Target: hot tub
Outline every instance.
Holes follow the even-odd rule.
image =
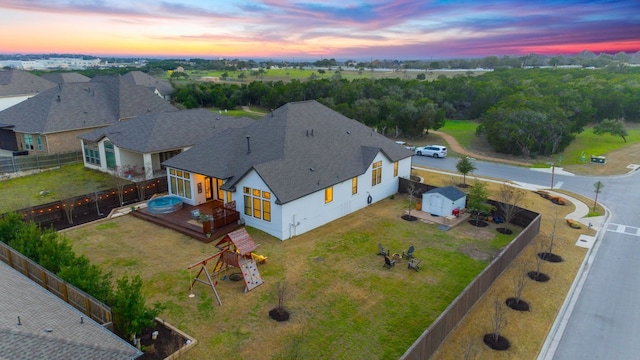
[[[159,197],[152,199],[147,202],[147,209],[149,213],[158,214],[166,214],[171,213],[180,209],[183,207],[183,202],[181,198],[173,195]]]

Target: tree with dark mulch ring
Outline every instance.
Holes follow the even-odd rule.
[[[277,289],[278,299],[278,305],[274,308],[269,311],[269,317],[279,322],[288,321],[290,317],[289,311],[285,308],[284,303],[286,298],[287,292],[286,283],[283,279],[278,285]]]
[[[510,346],[509,341],[503,336],[501,334],[502,329],[507,325],[507,321],[505,312],[504,308],[499,300],[495,298],[494,302],[493,313],[491,317],[491,331],[483,336],[484,343],[492,349],[497,350],[507,350]]]
[[[506,227],[501,227],[496,229],[499,233],[507,235],[509,235],[513,234],[513,231],[510,229]]]
[[[546,282],[550,280],[550,277],[547,275],[543,273],[534,271],[530,271],[528,274],[529,278],[530,278],[535,281],[540,282]]]
[[[558,263],[563,261],[563,259],[560,255],[552,254],[554,253],[543,252],[539,252],[541,253],[537,253],[537,256],[543,260],[554,263]]]
[[[497,338],[492,334],[485,334],[483,337],[483,342],[492,349],[494,350],[503,351],[509,349],[510,345],[510,343],[508,339],[500,335],[497,336]]]
[[[484,221],[477,219],[472,219],[467,222],[474,226],[479,227],[484,227],[488,226],[488,223]]]
[[[525,301],[521,299],[519,300],[516,298],[511,297],[513,298],[508,298],[505,303],[510,308],[514,310],[521,311],[529,311],[530,309],[529,304]]]
[[[406,214],[401,216],[402,219],[408,221],[417,221],[417,217],[416,217],[412,215],[408,215]]]

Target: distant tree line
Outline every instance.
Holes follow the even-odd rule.
[[[248,84],[193,83],[177,86],[174,95],[174,100],[187,108],[208,107],[230,109],[249,104],[271,110],[292,101],[316,100],[349,117],[357,120],[389,136],[417,138],[443,126],[445,119],[463,119],[479,121],[478,135],[485,136],[496,151],[526,156],[547,155],[562,151],[585,126],[599,123],[604,119],[640,122],[640,67],[613,66],[605,69],[594,70],[576,69],[508,69],[492,71],[479,76],[461,75],[450,78],[442,76],[433,81],[363,78],[350,81],[336,78],[286,82],[254,81]]]

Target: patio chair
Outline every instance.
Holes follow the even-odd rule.
[[[408,250],[406,254],[403,254],[403,258],[404,257],[408,259],[413,259],[414,257],[413,252],[414,254],[415,248],[413,245],[411,245]]]
[[[420,267],[419,265],[422,261],[423,260],[417,261],[414,259],[413,259],[409,261],[408,265],[408,269],[412,269],[416,271],[417,273],[420,269]]]
[[[377,255],[386,256],[389,254],[389,250],[385,250],[383,246],[379,243],[378,245],[379,251]]]
[[[385,258],[385,261],[383,265],[384,268],[389,269],[390,269],[395,265],[396,261],[391,259],[387,256],[385,254],[384,260]]]

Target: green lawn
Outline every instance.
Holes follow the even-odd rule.
[[[62,167],[27,176],[14,178],[0,182],[0,192],[2,196],[0,203],[0,214],[29,207],[48,203],[113,187],[113,177],[108,174],[85,168],[82,163]],[[47,195],[41,195],[41,191],[45,191]]]
[[[444,127],[439,130],[453,136],[464,148],[468,149],[473,141],[476,139],[475,133],[479,123],[475,121],[467,120],[446,120]]]
[[[581,133],[577,135],[575,140],[569,145],[561,155],[563,165],[578,164],[583,164],[582,157],[585,156],[585,162],[589,162],[591,155],[600,156],[633,144],[640,143],[640,126],[627,124],[627,130],[630,135],[626,137],[627,141],[626,144],[621,137],[608,134],[600,135],[594,135],[592,128],[587,128]]]

